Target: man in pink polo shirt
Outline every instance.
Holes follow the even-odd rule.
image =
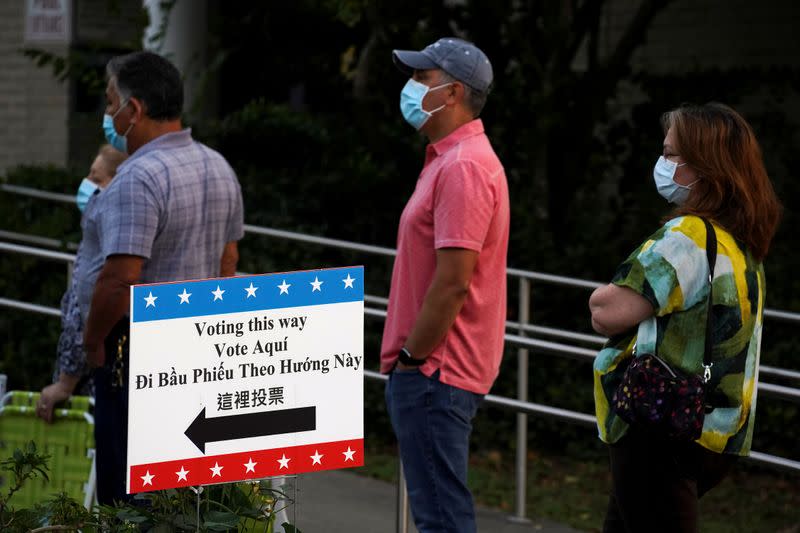
[[[413,193],[401,215],[388,309],[381,351],[381,372],[389,374],[386,395],[387,408],[398,440],[414,519],[419,533],[448,532],[468,533],[476,531],[473,501],[466,484],[471,421],[483,397],[490,389],[498,373],[503,350],[506,309],[506,261],[509,232],[509,200],[505,172],[486,135],[480,116],[493,78],[491,65],[485,54],[473,44],[454,38],[444,38],[420,51],[394,50],[393,61],[399,69],[411,77],[401,92],[400,108],[406,120],[429,139],[424,164]]]

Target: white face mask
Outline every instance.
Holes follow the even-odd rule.
[[[664,156],[660,156],[654,168],[653,173],[655,183],[659,194],[668,201],[677,205],[683,205],[688,198],[692,186],[697,180],[688,185],[682,185],[674,181],[674,176],[677,168],[686,165],[686,163],[678,164],[674,162],[667,160]]]

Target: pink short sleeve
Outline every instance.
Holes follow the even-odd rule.
[[[468,249],[480,252],[492,220],[496,205],[496,176],[492,176],[485,168],[473,161],[460,159],[443,169],[438,177],[434,193],[434,244],[436,249],[452,247]]]

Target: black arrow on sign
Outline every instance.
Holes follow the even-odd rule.
[[[187,429],[184,434],[205,454],[205,445],[210,442],[315,430],[316,426],[316,406],[228,416],[211,418],[205,418],[205,406]]]

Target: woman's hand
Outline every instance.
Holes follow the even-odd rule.
[[[59,381],[44,388],[41,393],[39,401],[36,408],[36,415],[48,423],[52,423],[54,406],[68,399],[72,394],[80,378],[61,373]]]

